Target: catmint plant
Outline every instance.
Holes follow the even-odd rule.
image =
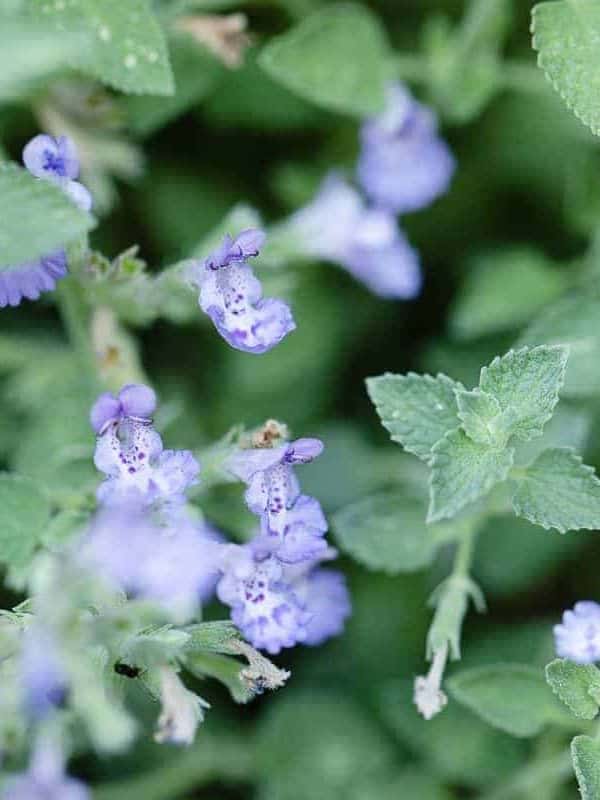
[[[4,591],[0,616],[0,800],[173,800],[180,797],[276,800],[459,800],[600,800],[600,597],[598,588],[600,348],[599,13],[593,0],[546,0],[527,11],[509,0],[412,3],[270,1],[269,8],[231,0],[4,0],[0,12],[0,559]]]

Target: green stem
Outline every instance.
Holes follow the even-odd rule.
[[[472,562],[474,549],[476,530],[476,525],[471,530],[464,534],[460,541],[456,549],[452,574],[453,576],[464,577],[468,577]]]
[[[95,356],[91,341],[89,319],[89,315],[75,279],[71,274],[61,281],[57,286],[56,297],[61,316],[69,339],[80,361],[83,374],[89,386],[91,394],[97,394],[101,387],[95,364]]]

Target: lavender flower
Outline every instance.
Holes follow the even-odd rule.
[[[219,561],[223,546],[214,532],[182,513],[167,517],[167,524],[162,525],[138,505],[125,503],[117,506],[102,509],[96,517],[80,547],[79,556],[80,563],[96,572],[108,581],[132,596],[157,603],[176,621],[186,621],[196,613],[200,604],[208,598],[214,589],[218,576]]]
[[[343,267],[358,280],[365,284],[372,292],[382,297],[408,299],[416,296],[421,288],[421,277],[418,256],[398,227],[395,217],[386,210],[367,207],[358,192],[338,174],[332,173],[327,176],[313,201],[291,217],[287,224],[288,229],[300,242],[307,255],[331,261]]]
[[[328,546],[324,536],[328,529],[328,525],[319,502],[315,498],[305,495],[299,495],[287,512],[285,525],[280,532],[271,530],[266,515],[261,518],[261,534],[253,542],[255,550],[266,555],[273,554],[282,562],[291,564],[318,558],[326,551]]]
[[[92,206],[92,199],[88,190],[81,184],[76,181],[80,167],[75,146],[72,140],[65,136],[54,138],[45,134],[40,134],[28,142],[23,151],[23,161],[28,171],[36,177],[57,184],[73,201],[82,210],[89,211]]]
[[[110,393],[102,393],[93,405],[90,415],[90,420],[92,427],[97,434],[101,434],[105,430],[109,423],[117,422],[127,417],[150,421],[156,407],[156,395],[152,389],[144,385],[128,384],[123,387],[116,397]]]
[[[23,153],[23,160],[27,169],[37,178],[57,184],[79,208],[89,212],[92,206],[92,197],[84,186],[75,180],[79,172],[79,164],[73,142],[67,137],[55,138],[42,134],[33,138],[25,147]],[[34,300],[38,299],[41,293],[54,290],[57,282],[67,274],[67,260],[63,249],[33,260],[0,269],[0,308],[19,306],[23,298]]]
[[[358,179],[367,195],[373,203],[396,214],[415,211],[425,207],[447,190],[455,168],[453,156],[444,141],[438,136],[436,118],[432,111],[414,100],[408,91],[398,83],[388,87],[386,107],[382,114],[367,121],[362,127],[361,138],[362,147],[357,166]]]
[[[242,546],[230,545],[223,566],[223,576],[217,585],[217,597],[231,608],[231,618],[247,640],[255,647],[276,655],[283,647],[290,647],[305,640],[307,634],[306,626],[310,618],[295,595],[292,588],[284,579],[284,566],[272,556],[261,560],[257,559],[250,545]]]
[[[77,780],[67,776],[64,771],[64,764],[61,752],[57,746],[49,742],[41,742],[36,748],[28,771],[12,778],[7,781],[2,792],[2,800],[91,800],[91,794],[84,784]]]
[[[265,522],[267,530],[283,537],[288,523],[288,513],[300,494],[298,482],[293,470],[294,465],[307,463],[319,456],[323,449],[323,444],[319,439],[304,438],[274,447],[240,450],[229,459],[227,467],[234,475],[247,483],[246,502],[252,512],[259,515],[265,514]]]
[[[148,387],[141,385],[126,385],[116,397],[108,393],[100,396],[92,408],[90,419],[92,426],[98,435],[94,457],[95,466],[108,477],[99,488],[97,494],[99,501],[106,504],[122,502],[124,498],[136,496],[147,504],[162,502],[176,505],[185,502],[185,489],[196,483],[200,466],[190,451],[163,450],[162,439],[152,426],[150,415],[155,411],[156,399],[154,392]]]
[[[600,605],[592,601],[583,601],[575,604],[574,609],[565,611],[563,615],[562,623],[554,627],[555,644],[557,655],[580,664],[589,664],[600,660]]]
[[[223,576],[217,585],[217,595],[221,601],[230,606],[232,619],[247,640],[255,647],[276,655],[283,648],[302,643],[314,645],[342,632],[344,620],[350,613],[349,599],[342,576],[328,570],[314,569],[320,560],[335,557],[335,551],[329,549],[317,559],[293,565],[286,565],[272,555],[266,556],[253,542],[245,546],[230,545],[224,552],[221,567]]]
[[[212,253],[198,269],[193,279],[200,289],[199,305],[209,315],[221,336],[235,349],[258,354],[265,353],[276,345],[289,333],[296,328],[289,306],[280,299],[262,297],[262,287],[246,260],[257,255],[266,237],[261,231],[247,230],[234,239],[227,235],[217,250]]]

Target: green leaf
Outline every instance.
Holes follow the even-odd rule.
[[[556,659],[546,666],[546,680],[554,692],[567,706],[575,716],[590,720],[596,718],[600,705],[600,670],[593,664],[584,665],[576,664],[568,660]]]
[[[561,533],[571,530],[584,529],[592,530],[600,528],[600,481],[596,476],[593,468],[582,463],[582,459],[569,448],[551,448],[543,452],[524,472],[523,477],[516,481],[516,488],[512,501],[515,513],[544,528],[554,528]]]
[[[11,266],[48,254],[83,235],[94,226],[93,218],[75,206],[59,188],[47,181],[38,180],[25,170],[11,164],[0,166],[0,268]]]
[[[468,339],[515,328],[531,319],[533,315],[557,297],[566,284],[565,274],[549,266],[547,258],[531,248],[519,248],[478,256],[472,263],[451,312],[450,328],[453,335],[462,339]]]
[[[458,415],[462,422],[463,429],[472,440],[481,444],[503,446],[506,442],[506,431],[500,416],[501,411],[500,406],[494,397],[478,389],[467,391],[460,388],[455,391],[458,408]]]
[[[498,402],[504,414],[508,432],[525,442],[542,434],[544,424],[551,418],[564,378],[568,355],[568,348],[560,345],[542,346],[533,349],[523,348],[517,351],[512,350],[502,357],[498,357],[487,367],[481,368],[480,389],[493,396]]]
[[[456,401],[454,390],[463,386],[440,374],[436,377],[411,373],[404,376],[386,373],[380,376],[366,379],[367,391],[385,428],[390,432],[392,440],[398,442],[408,451],[427,461],[431,459],[431,448],[447,433],[457,427],[458,422]]]
[[[449,433],[433,447],[432,470],[430,480],[430,502],[427,521],[432,522],[454,516],[467,504],[485,495],[496,483],[506,479],[513,462],[514,450],[510,448],[501,451],[473,441],[460,428]]]
[[[388,47],[383,30],[377,18],[365,7],[353,4],[339,4],[315,12],[286,33],[272,40],[263,50],[258,61],[270,76],[291,90],[325,108],[360,116],[374,114],[383,109],[385,86],[388,79]]]
[[[392,494],[378,494],[355,503],[336,513],[332,521],[338,543],[341,549],[368,568],[394,574],[422,569],[430,564],[433,559],[438,543],[436,532],[438,526],[428,526],[425,522],[425,509],[422,503],[397,491]]]
[[[174,34],[169,38],[169,46],[175,82],[175,92],[171,97],[131,96],[123,99],[131,128],[137,133],[147,136],[179,116],[211,92],[224,72],[223,66],[201,45],[188,35]]]
[[[228,621],[210,621],[189,626],[184,630],[191,636],[187,641],[185,649],[190,652],[197,651],[211,653],[230,653],[232,651],[229,645],[234,640],[239,640],[240,636],[238,630],[232,622]]]
[[[574,738],[571,744],[571,753],[574,769],[582,800],[598,800],[600,796],[600,742],[588,736],[582,735]]]
[[[517,737],[529,737],[537,735],[547,723],[561,718],[562,712],[561,708],[545,682],[541,670],[520,664],[501,664],[468,669],[455,675],[446,683],[452,696],[491,725]]]
[[[229,691],[234,701],[243,704],[249,702],[255,695],[250,686],[243,682],[240,674],[243,667],[241,662],[228,656],[217,653],[196,651],[185,655],[185,666],[191,673],[200,678],[211,677],[221,682]]]
[[[44,529],[50,518],[50,504],[37,483],[29,478],[3,472],[0,476],[0,562],[17,567],[24,566],[29,560],[42,536]]]
[[[52,3],[45,0],[31,0],[31,13],[36,19],[49,21],[59,33],[84,31],[89,34],[87,47],[72,65],[117,89],[128,93],[145,94],[173,95],[174,85],[164,34],[147,0],[72,0]]]
[[[37,87],[40,81],[47,78],[73,60],[83,51],[86,41],[84,36],[74,33],[58,34],[51,26],[37,24],[34,20],[0,17],[0,100],[16,100],[20,94]]]
[[[600,134],[600,54],[598,50],[598,38],[600,34],[600,7],[595,0],[565,0],[561,2],[543,2],[534,7],[532,14],[533,48],[538,52],[538,63],[556,90],[576,116],[596,134]]]
[[[598,321],[600,314],[600,299],[590,290],[570,295],[558,301],[543,312],[526,330],[519,340],[519,345],[562,344],[569,347],[569,358],[562,395],[572,397],[587,397],[600,394],[600,372],[597,368],[600,358],[600,328]]]

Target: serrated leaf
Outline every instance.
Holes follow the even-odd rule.
[[[404,376],[387,373],[380,376],[367,379],[366,383],[369,396],[375,407],[384,427],[390,432],[392,440],[398,442],[408,451],[427,461],[431,459],[431,448],[447,433],[458,426],[457,402],[453,391],[464,387],[441,374],[435,377],[410,373]]]
[[[348,506],[335,514],[332,521],[338,543],[341,549],[368,568],[394,574],[422,569],[431,563],[437,547],[436,526],[428,526],[425,522],[425,508],[422,502],[398,492],[375,495]]]
[[[581,735],[574,738],[571,744],[571,753],[575,772],[582,800],[598,800],[600,796],[600,742],[588,736]]]
[[[558,400],[558,394],[563,382],[568,356],[568,348],[560,345],[542,346],[531,349],[525,347],[517,351],[510,351],[505,355],[497,358],[487,367],[481,368],[480,389],[491,395],[496,399],[505,415],[508,433],[524,441],[540,436],[544,425],[551,417]]]
[[[38,180],[26,171],[12,164],[0,165],[0,269],[22,263],[48,254],[83,235],[94,226],[93,218],[75,206],[61,189],[47,181]]]
[[[15,567],[25,566],[42,536],[44,529],[50,518],[50,504],[37,483],[29,478],[9,473],[0,473],[0,562]]]
[[[487,494],[495,484],[506,479],[513,462],[514,452],[513,448],[497,449],[472,441],[460,428],[449,433],[432,448],[433,457],[430,481],[430,502],[427,520],[431,522],[454,516],[467,504]]]
[[[585,719],[594,719],[598,712],[600,704],[600,670],[593,664],[583,665],[574,663],[568,660],[556,659],[546,666],[546,680],[554,692],[565,704],[575,716]]]
[[[559,294],[566,284],[565,274],[551,267],[543,255],[533,249],[519,248],[482,255],[474,259],[461,289],[451,311],[450,326],[453,335],[462,339],[468,339],[514,328],[529,321],[533,315],[543,308]]]
[[[473,711],[485,721],[497,728],[518,737],[531,737],[537,735],[548,722],[561,718],[563,711],[545,681],[541,670],[521,664],[500,664],[467,669],[453,676],[447,683],[448,690],[455,699]]]
[[[576,116],[596,134],[600,134],[600,54],[598,50],[598,40],[600,36],[600,7],[595,0],[563,0],[559,2],[543,2],[534,7],[532,14],[533,47],[538,53],[538,63],[556,90]]]
[[[526,330],[519,340],[519,345],[562,344],[569,347],[569,358],[562,395],[576,398],[593,396],[600,393],[600,372],[597,368],[600,358],[600,327],[597,322],[600,317],[600,299],[591,292],[580,292],[561,299],[544,311]]]
[[[259,64],[270,76],[301,96],[328,109],[360,116],[374,114],[383,109],[385,86],[389,76],[388,63],[388,48],[383,29],[378,20],[367,8],[353,4],[339,4],[313,13],[293,28],[270,42],[260,54]]]
[[[506,440],[506,432],[502,423],[500,405],[494,397],[478,389],[470,391],[459,389],[455,391],[458,408],[458,414],[465,432],[475,442],[488,445],[504,445]]]
[[[592,530],[600,528],[600,481],[596,476],[593,468],[582,463],[581,458],[569,448],[550,448],[542,453],[524,472],[523,476],[517,482],[512,501],[515,513],[545,528],[554,528],[561,533],[571,530],[584,529]]]
[[[204,97],[209,94],[225,71],[223,65],[202,46],[189,35],[173,34],[169,39],[169,48],[175,82],[175,93],[170,97],[130,96],[124,99],[126,112],[132,129],[143,136],[147,136],[179,116]]]
[[[128,93],[170,95],[174,90],[174,83],[164,34],[147,0],[70,0],[66,2],[48,2],[44,0],[30,0],[31,13],[37,20],[49,21],[59,33],[83,31],[88,34],[88,46],[73,63],[74,66],[115,88]]]

